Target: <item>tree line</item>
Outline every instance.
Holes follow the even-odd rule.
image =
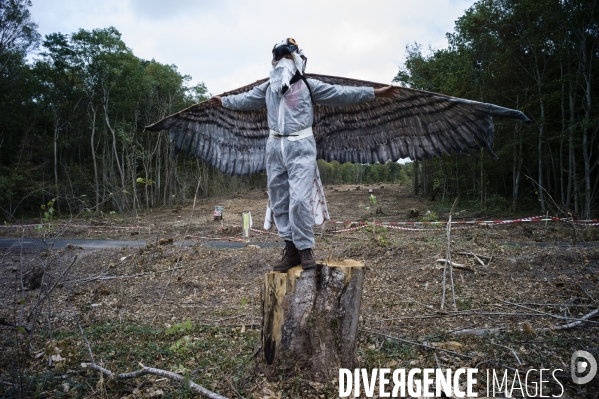
[[[41,205],[56,198],[54,208],[73,211],[84,209],[95,211],[110,209],[122,212],[186,202],[197,191],[204,196],[265,186],[265,177],[261,175],[244,178],[229,178],[199,160],[182,156],[174,157],[167,133],[143,133],[143,127],[177,111],[207,98],[207,89],[203,83],[190,87],[191,77],[180,73],[175,66],[139,58],[128,48],[115,28],[80,30],[70,34],[54,33],[41,38],[31,17],[29,0],[9,0],[0,2],[0,208],[5,219],[10,220],[25,212],[38,212]],[[29,62],[26,57],[37,49],[39,53]]]
[[[454,32],[447,34],[449,45],[447,49],[430,49],[426,53],[419,44],[408,46],[406,61],[394,80],[412,87],[497,104],[524,111],[533,121],[529,126],[495,119],[495,150],[500,160],[492,160],[480,154],[466,157],[445,157],[415,164],[415,191],[428,195],[439,188],[455,196],[468,199],[482,208],[495,207],[515,210],[524,208],[589,218],[597,215],[599,187],[599,131],[598,82],[596,78],[599,71],[599,13],[597,0],[480,0],[456,21]]]
[[[189,85],[191,78],[179,72],[176,66],[138,58],[126,45],[114,27],[65,33],[54,33],[41,38],[29,12],[30,0],[8,0],[0,2],[0,212],[7,221],[39,210],[40,205],[54,199],[59,210],[113,210],[124,212],[183,203],[197,193],[206,196],[266,187],[264,172],[248,177],[230,177],[196,159],[184,156],[173,157],[168,134],[143,133],[143,127],[209,96],[205,84]],[[441,193],[442,198],[460,196],[461,200],[483,209],[531,209],[587,218],[596,215],[599,190],[599,109],[597,104],[599,40],[597,0],[578,1],[562,0],[479,0],[458,19],[453,32],[447,34],[449,48],[424,50],[420,44],[408,45],[406,59],[393,80],[401,85],[521,109],[533,120],[530,125],[495,119],[495,150],[500,160],[493,160],[475,151],[468,156],[450,156],[402,165],[395,163],[360,165],[318,162],[323,184],[413,183],[415,193],[432,198]]]
[[[335,184],[370,184],[383,183],[406,184],[410,182],[413,176],[413,163],[401,164],[395,162],[389,161],[384,164],[377,163],[370,165],[346,163],[341,164],[337,161],[327,162],[321,159],[317,161],[321,180],[324,185]]]

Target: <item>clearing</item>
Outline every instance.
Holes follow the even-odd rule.
[[[139,369],[139,364],[181,373],[202,386],[229,397],[276,398],[337,398],[339,383],[319,384],[302,379],[301,371],[271,382],[253,372],[253,356],[260,344],[260,292],[263,276],[280,256],[281,248],[248,246],[237,249],[220,249],[201,244],[209,239],[240,241],[241,212],[252,211],[255,228],[261,231],[267,196],[258,191],[223,197],[198,199],[192,214],[192,204],[126,216],[117,215],[56,221],[50,226],[1,229],[3,236],[42,239],[48,237],[135,240],[146,244],[141,248],[86,250],[75,245],[57,250],[21,250],[19,245],[2,250],[0,272],[0,326],[3,330],[0,342],[0,394],[13,396],[16,385],[28,389],[27,397],[190,397],[194,395],[174,380],[149,375],[116,383],[80,366],[91,357],[79,328],[83,331],[97,363],[117,373]],[[451,229],[451,258],[461,266],[453,269],[455,305],[448,282],[444,309],[440,308],[443,286],[443,264],[436,261],[447,256],[446,225],[415,225],[361,226],[360,222],[393,222],[448,219],[446,214],[425,213],[435,205],[409,193],[412,187],[395,185],[355,186],[328,186],[325,191],[332,219],[347,224],[330,224],[324,233],[317,227],[316,258],[357,258],[367,265],[360,329],[359,360],[362,368],[479,368],[478,391],[486,392],[485,369],[508,370],[511,378],[516,370],[551,368],[563,386],[563,397],[593,397],[599,390],[598,378],[580,387],[570,379],[570,355],[577,350],[586,350],[598,358],[599,296],[599,227],[577,226],[558,221],[505,224],[458,224]],[[453,220],[483,219],[485,215],[466,209],[456,213]],[[275,235],[254,231],[252,242],[279,242]],[[560,395],[560,384],[546,382],[543,395]],[[223,221],[214,221],[213,212],[216,205],[225,207]],[[410,216],[409,209],[417,209],[420,216]],[[579,245],[572,246],[574,230]],[[445,210],[452,204],[445,198]]]

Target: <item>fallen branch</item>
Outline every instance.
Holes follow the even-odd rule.
[[[518,363],[518,365],[522,365],[522,363],[519,358],[516,352],[511,348],[507,346],[499,344],[492,343],[493,345],[505,348],[506,349],[510,350],[516,359]]]
[[[477,258],[484,259],[491,261],[493,258],[492,256],[488,256],[479,254],[477,254],[470,252],[458,252],[455,254],[463,255],[472,256]]]
[[[531,305],[536,306],[557,307],[567,307],[565,308],[572,307],[591,307],[594,305],[588,304],[575,304],[555,303],[540,303],[522,302],[524,303],[520,303],[520,305]]]
[[[507,328],[501,327],[496,327],[498,328],[494,328],[472,329],[466,329],[462,330],[452,331],[451,334],[458,335],[470,335],[483,336],[487,334],[497,334],[505,330]]]
[[[501,302],[511,305],[523,308],[541,314],[554,318],[568,321],[570,320],[583,322],[584,321],[595,324],[599,324],[599,322],[592,321],[587,319],[594,315],[593,312],[589,313],[587,318],[576,318],[560,316],[546,312],[541,311],[519,304],[506,301],[500,299],[495,297],[495,299]]]
[[[481,255],[476,254],[471,252],[458,252],[457,254],[463,255],[470,256],[474,257],[484,268],[486,265],[481,258],[483,258],[489,260],[489,263],[492,259],[492,257],[488,257]]]
[[[395,340],[413,345],[420,346],[429,349],[438,351],[442,351],[448,353],[461,357],[467,358],[468,359],[472,359],[472,357],[467,355],[462,354],[457,352],[436,347],[432,346],[422,343],[414,341],[407,340],[400,338],[368,330],[359,329],[360,332],[376,335],[382,336],[386,338]]]
[[[590,321],[588,319],[598,314],[599,313],[599,309],[595,309],[595,310],[589,313],[576,321],[564,324],[553,328],[548,328],[543,330],[563,330],[573,328],[581,324],[586,321],[586,322]]]
[[[458,312],[440,313],[428,315],[413,316],[409,316],[397,318],[390,318],[371,321],[375,323],[386,321],[398,321],[412,319],[423,319],[436,318],[449,317],[472,316],[496,316],[519,317],[545,317],[545,315],[536,313],[517,313],[495,312],[474,312],[467,311],[463,312]]]
[[[100,372],[109,378],[117,380],[136,378],[146,374],[150,374],[175,380],[182,383],[185,383],[186,379],[185,377],[176,373],[160,369],[144,366],[141,364],[142,369],[132,372],[116,374],[107,369],[100,366],[94,363],[82,363],[82,368],[89,368]],[[212,399],[229,399],[205,388],[188,379],[189,389],[206,397]]]
[[[583,287],[578,283],[576,283],[583,291],[593,303],[596,303],[596,301],[592,295]]]
[[[119,279],[127,279],[134,278],[147,275],[158,274],[180,269],[187,267],[185,266],[181,266],[173,268],[163,270],[159,270],[148,272],[140,273],[132,275],[112,276],[100,275],[78,280],[67,280],[66,283],[87,283],[95,281],[101,281]]]
[[[442,259],[437,259],[438,264],[439,263],[443,263],[447,262],[447,264],[449,264],[454,268],[468,271],[473,272],[475,272],[475,270],[467,266],[454,262],[450,260]]]
[[[599,314],[599,309],[595,309],[595,310],[587,314],[581,318],[565,324],[554,327],[548,327],[540,329],[539,331],[551,331],[571,329],[578,326],[584,322],[597,323],[589,320],[587,320]],[[507,329],[506,327],[497,327],[499,328],[483,329],[471,329],[454,331],[450,333],[457,335],[468,334],[481,336],[487,334],[494,333],[498,333]],[[513,314],[513,316],[537,316],[541,317],[550,316],[560,319],[566,319],[565,317],[553,315],[543,312],[539,312],[535,314]],[[460,314],[448,314],[444,316],[457,316]],[[433,315],[429,317],[441,317],[441,315]],[[413,317],[416,318],[429,318],[424,316],[422,317]],[[572,318],[567,318],[567,320],[572,320]]]

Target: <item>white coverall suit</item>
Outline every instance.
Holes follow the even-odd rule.
[[[266,164],[268,188],[272,209],[279,236],[287,241],[293,241],[298,250],[314,248],[313,219],[311,203],[311,194],[316,171],[316,143],[311,131],[314,117],[312,102],[330,106],[350,105],[367,101],[375,98],[373,87],[359,87],[332,85],[313,79],[307,79],[310,91],[302,79],[292,84],[282,96],[270,90],[268,81],[245,93],[222,97],[223,107],[235,110],[255,110],[267,106],[268,125],[271,132],[266,149]]]

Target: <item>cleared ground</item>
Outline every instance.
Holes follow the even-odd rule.
[[[3,252],[0,273],[0,321],[3,331],[0,361],[1,380],[13,384],[21,380],[34,388],[32,397],[107,397],[192,396],[179,383],[148,376],[116,385],[100,379],[97,373],[82,370],[80,363],[91,358],[78,327],[82,328],[98,363],[115,372],[138,369],[138,364],[182,372],[199,384],[229,397],[336,397],[338,384],[318,384],[301,379],[301,372],[269,382],[253,372],[253,356],[260,343],[260,289],[264,274],[280,256],[280,248],[219,249],[202,245],[202,237],[239,239],[242,212],[251,210],[255,227],[261,228],[267,196],[260,191],[227,197],[199,199],[192,214],[192,205],[125,217],[117,215],[57,222],[69,224],[62,237],[128,239],[147,243],[144,247],[88,251],[74,246],[59,250],[21,251],[18,245]],[[440,309],[444,265],[436,261],[447,256],[447,238],[444,226],[428,226],[417,231],[366,227],[351,231],[335,232],[352,226],[331,224],[317,240],[316,258],[350,258],[363,260],[368,267],[363,299],[359,353],[361,368],[478,367],[482,377],[486,368],[509,371],[536,368],[563,369],[556,374],[564,386],[563,397],[593,397],[599,389],[597,380],[579,388],[570,379],[570,355],[576,350],[586,350],[598,357],[598,319],[595,315],[573,327],[562,327],[582,319],[599,307],[599,255],[597,227],[576,227],[577,246],[571,246],[575,228],[563,222],[455,226],[451,232],[451,258],[461,266],[453,269],[455,307],[449,281],[444,308]],[[326,193],[332,219],[347,222],[419,221],[433,205],[410,194],[410,186],[327,186]],[[26,237],[56,236],[59,227],[43,230],[32,228],[22,232],[3,230],[4,235],[22,234]],[[453,217],[462,220],[486,217],[466,208]],[[276,236],[255,232],[252,241],[277,242]],[[224,221],[214,221],[212,213],[216,205],[225,206]],[[21,334],[15,326],[30,314],[29,331]],[[558,396],[560,385],[550,384],[548,391]],[[3,384],[0,391],[11,395],[13,387]],[[40,287],[39,276],[43,266],[47,270]],[[485,378],[479,381],[480,392],[485,392]],[[418,209],[419,217],[410,216],[409,209]],[[376,203],[370,200],[369,189],[373,189]],[[460,253],[476,253],[480,260]],[[445,221],[447,216],[439,212],[438,218]],[[122,227],[140,226],[132,231]]]

